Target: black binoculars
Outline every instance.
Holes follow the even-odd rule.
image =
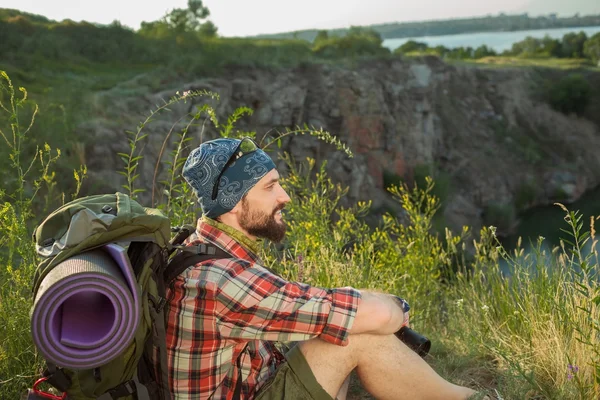
[[[424,357],[428,354],[431,347],[431,342],[428,338],[405,326],[395,333],[395,336],[403,342],[410,348],[422,357]]]

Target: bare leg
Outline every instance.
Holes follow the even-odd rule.
[[[357,367],[357,373],[362,384],[369,393],[379,399],[386,400],[406,399],[415,400],[464,400],[476,393],[470,389],[452,384],[441,377],[421,358],[393,335],[360,334],[350,336],[349,344],[344,347],[333,345],[319,339],[315,339],[299,343],[298,345],[320,385],[334,398],[353,369]]]
[[[342,385],[335,398],[337,400],[346,400],[349,387],[350,379],[350,375],[348,375]]]

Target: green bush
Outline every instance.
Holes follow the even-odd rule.
[[[588,81],[580,74],[572,74],[562,78],[558,82],[550,81],[546,82],[546,98],[549,104],[556,110],[566,114],[573,113],[580,115],[583,114],[591,99],[592,91]]]
[[[329,37],[323,34],[319,35],[313,46],[313,52],[317,55],[324,58],[341,58],[385,55],[390,54],[390,50],[386,47],[382,46],[383,41],[380,35],[373,30],[356,27],[352,27],[349,31],[347,35],[340,37]]]
[[[485,226],[493,226],[497,228],[499,232],[505,234],[511,231],[516,221],[517,216],[515,206],[511,203],[491,202],[485,206],[483,213],[483,222]]]
[[[518,188],[516,193],[515,204],[517,211],[522,211],[528,208],[533,204],[536,199],[538,195],[538,186],[536,182],[532,179],[527,179],[520,184]]]
[[[415,52],[424,52],[428,49],[428,45],[425,43],[412,40],[410,40],[400,46],[396,49],[394,50],[394,54],[405,54]]]
[[[600,32],[594,35],[587,40],[584,44],[584,55],[588,58],[597,63],[600,62]]]

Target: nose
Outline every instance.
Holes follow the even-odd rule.
[[[277,201],[282,204],[286,204],[290,202],[291,200],[291,199],[287,193],[283,188],[280,188],[280,192],[277,198]]]

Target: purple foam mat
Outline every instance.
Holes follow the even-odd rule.
[[[35,300],[31,319],[33,340],[39,350],[46,359],[60,366],[75,369],[86,369],[98,367],[116,358],[133,340],[141,315],[141,306],[138,287],[125,248],[112,244],[70,258],[57,265],[42,281]]]

